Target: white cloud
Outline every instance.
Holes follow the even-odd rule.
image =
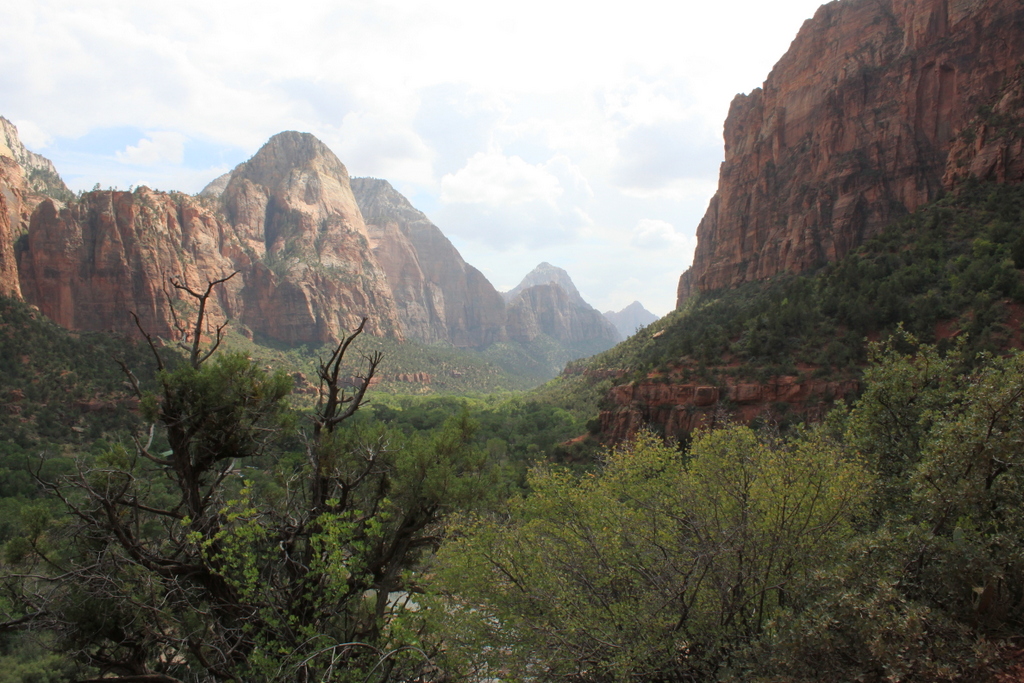
[[[464,203],[497,205],[541,202],[554,206],[564,190],[558,178],[544,165],[530,165],[518,156],[507,157],[499,153],[481,153],[472,156],[465,166],[454,174],[446,174],[441,181],[441,201],[450,204]]]
[[[26,148],[32,151],[37,152],[44,150],[48,147],[52,140],[52,136],[48,135],[44,130],[33,121],[22,119],[13,121],[18,131],[19,139]]]
[[[148,137],[141,139],[135,146],[129,145],[123,150],[116,153],[116,159],[122,163],[139,166],[154,166],[160,164],[181,164],[184,157],[184,144],[187,138],[180,133],[168,131],[150,133]]]
[[[666,221],[654,219],[641,219],[633,229],[630,242],[632,246],[642,249],[660,250],[674,248],[684,245],[686,241],[684,237],[676,232],[673,226]]]
[[[147,0],[5,0],[0,7],[6,42],[0,53],[1,114],[19,124],[26,146],[49,155],[74,188],[138,184],[141,173],[164,189],[198,190],[221,171],[249,157],[274,133],[291,129],[312,132],[330,146],[354,174],[387,178],[417,202],[446,233],[458,238],[464,256],[496,282],[515,282],[540,261],[580,260],[572,275],[593,288],[595,305],[608,309],[622,286],[654,310],[667,308],[692,249],[692,233],[716,185],[723,119],[734,94],[757,88],[820,0],[737,0],[723,4],[637,0],[628,7],[586,5],[576,0],[525,0],[515,4],[457,0],[300,0],[290,3],[250,0],[154,2]],[[97,138],[117,141],[101,149]],[[623,284],[621,272],[639,281]]]
[[[411,183],[430,186],[434,184],[430,150],[419,136],[410,128],[408,122],[400,117],[378,112],[360,111],[346,115],[339,128],[326,128],[322,131],[314,130],[339,157],[353,175],[372,176],[386,179],[394,183]]]

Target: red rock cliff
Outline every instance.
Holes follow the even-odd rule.
[[[370,332],[402,338],[401,328],[385,275],[370,250],[367,230],[355,201],[344,165],[318,140],[309,134],[283,133],[273,137],[254,157],[234,170],[219,197],[213,199],[155,192],[143,187],[134,192],[92,192],[68,203],[47,199],[34,211],[18,261],[21,289],[26,300],[68,329],[134,331],[128,312],[133,310],[150,333],[168,336],[175,327],[170,300],[189,301],[168,285],[172,277],[182,278],[194,288],[238,270],[240,274],[218,290],[210,322],[231,318],[261,334],[288,343],[316,343],[336,339],[368,315]]]
[[[38,306],[47,316],[64,327],[75,330],[135,332],[129,310],[136,313],[147,332],[169,337],[175,329],[170,300],[187,301],[168,283],[173,276],[196,288],[204,286],[207,279],[225,277],[244,264],[242,249],[229,227],[191,196],[155,192],[144,187],[132,192],[94,191],[69,204],[47,199],[34,211],[25,244],[19,256],[21,287],[25,300]],[[211,311],[212,323],[238,317],[242,310],[239,293],[244,281],[237,277],[219,289]]]
[[[1017,0],[839,0],[823,6],[808,20],[760,89],[734,99],[724,128],[725,154],[717,192],[699,226],[693,265],[679,280],[678,306],[694,291],[711,290],[771,276],[783,270],[800,271],[840,257],[897,216],[935,198],[939,192],[970,173],[1014,183],[1024,179],[1020,137],[1007,133],[1008,127],[1020,131],[1022,93],[1019,74],[1024,53],[1024,6]]]
[[[385,180],[370,178],[353,178],[352,188],[367,226],[374,255],[385,270],[406,335],[425,342],[447,341],[458,347],[483,347],[507,339],[505,306],[502,297],[480,271],[465,262],[457,250],[438,228]]]
[[[0,116],[0,295],[21,298],[21,292],[14,246],[14,241],[27,231],[33,209],[48,195],[67,199],[73,196],[61,179],[53,165],[48,159],[27,150],[21,142],[16,127],[6,119]]]
[[[20,231],[20,227],[23,221],[22,212],[25,184],[21,169],[13,157],[2,153],[4,149],[0,149],[0,296],[21,298],[17,264],[15,259],[14,244],[15,237]]]

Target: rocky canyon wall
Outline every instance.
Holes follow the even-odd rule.
[[[68,204],[48,198],[34,211],[18,257],[20,287],[25,300],[68,329],[134,331],[129,311],[136,313],[147,332],[169,336],[175,328],[174,307],[188,306],[189,297],[168,284],[173,277],[199,290],[209,281],[240,273],[217,289],[210,323],[229,318],[241,322],[257,334],[288,343],[316,343],[335,340],[368,315],[371,332],[401,337],[401,328],[384,272],[370,252],[368,234],[350,187],[347,171],[331,151],[312,135],[289,132],[272,137],[252,158],[235,169],[218,197],[195,197],[140,188],[134,192],[94,191]]]
[[[783,270],[802,271],[842,256],[897,216],[911,211],[970,174],[1010,182],[1024,180],[1021,144],[1021,65],[1024,58],[1024,6],[1016,0],[841,0],[822,6],[804,26],[759,90],[734,98],[724,127],[725,151],[717,192],[697,230],[698,242],[692,266],[679,280],[677,306],[695,291],[713,290],[771,276]]]
[[[135,332],[134,313],[147,333],[168,337],[195,303],[174,281],[202,291],[208,282],[237,274],[215,289],[208,307],[211,330],[228,319],[242,324],[243,332],[291,344],[329,342],[357,326],[364,315],[373,334],[474,348],[512,340],[528,342],[543,334],[566,346],[570,355],[606,349],[616,341],[613,327],[583,300],[565,272],[543,264],[560,278],[559,283],[517,291],[509,305],[480,272],[468,264],[441,231],[385,180],[349,178],[347,169],[323,143],[307,133],[285,132],[272,137],[252,158],[209,184],[199,196],[158,192],[142,186],[134,191],[93,191],[76,198],[65,187],[49,161],[24,149],[13,126],[0,120],[0,295],[22,297],[69,330]]]
[[[367,226],[374,255],[385,271],[406,334],[411,338],[427,342],[447,341],[458,347],[484,347],[507,339],[505,306],[501,296],[479,270],[465,262],[457,250],[438,228],[385,180],[370,178],[354,178],[352,188]]]
[[[26,149],[19,139],[16,127],[5,118],[0,117],[0,296],[22,297],[14,245],[14,241],[28,230],[31,215],[36,206],[45,199],[45,195],[66,199],[74,196],[60,178],[53,164],[45,158]]]

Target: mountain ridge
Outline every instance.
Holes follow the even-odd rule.
[[[655,322],[659,317],[645,308],[639,301],[634,301],[619,311],[607,311],[602,314],[617,328],[621,337],[625,339],[631,336],[640,328]]]
[[[595,315],[569,280],[570,297],[533,297],[509,306],[481,272],[467,263],[440,230],[384,179],[351,179],[344,165],[323,142],[308,133],[286,131],[271,137],[251,158],[211,182],[196,196],[141,187],[131,192],[98,189],[64,201],[33,192],[13,149],[43,169],[54,167],[42,157],[28,157],[13,125],[7,126],[0,156],[3,210],[0,219],[0,293],[22,298],[67,329],[135,333],[136,321],[150,334],[173,337],[179,313],[195,303],[173,281],[194,288],[239,273],[213,290],[206,315],[214,327],[230,319],[240,323],[243,334],[292,345],[330,342],[368,318],[367,331],[374,335],[479,349],[510,342],[533,343],[541,334],[551,339],[536,348],[562,347],[553,357],[570,358],[606,349],[617,339],[591,318]]]

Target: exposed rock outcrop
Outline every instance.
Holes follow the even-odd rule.
[[[765,384],[730,382],[724,386],[713,386],[687,382],[674,382],[669,378],[653,376],[634,384],[624,384],[614,387],[608,395],[609,407],[600,413],[601,432],[613,444],[628,439],[643,427],[654,426],[663,429],[666,436],[677,437],[701,428],[713,426],[715,420],[723,417],[746,424],[761,416],[770,415],[772,405],[777,410],[784,406],[787,412],[814,421],[822,419],[834,401],[856,395],[860,386],[856,380],[832,381],[802,378],[797,376],[780,376]]]
[[[401,328],[385,274],[370,250],[369,235],[353,194],[347,170],[328,147],[312,135],[290,131],[274,135],[251,159],[234,169],[220,199],[226,217],[240,239],[256,258],[246,280],[246,322],[269,336],[288,343],[318,342],[336,338],[344,331],[354,329],[362,317],[369,316],[371,332],[401,337]]]
[[[406,336],[426,342],[445,341],[459,347],[484,347],[507,338],[505,328],[506,314],[502,297],[478,270],[466,263],[452,244],[434,224],[386,181],[372,178],[353,178],[352,189],[366,223],[374,255],[385,271]]]
[[[0,156],[12,157],[21,167],[25,180],[25,186],[29,192],[63,200],[68,200],[74,196],[61,178],[52,162],[48,159],[25,148],[19,137],[16,126],[4,117],[0,117]]]
[[[21,287],[25,300],[39,307],[47,316],[67,329],[132,331],[135,327],[128,311],[136,312],[145,330],[166,337],[175,331],[172,301],[190,302],[168,283],[173,276],[195,288],[203,287],[207,280],[223,278],[246,265],[244,250],[229,227],[191,196],[156,192],[142,186],[134,192],[98,191],[85,194],[80,200],[66,204],[47,198],[35,210],[19,259]],[[237,277],[217,290],[209,312],[213,323],[240,316],[243,278]]]
[[[529,342],[544,334],[555,341],[554,356],[564,359],[601,351],[618,340],[614,327],[582,299],[566,273],[545,263],[526,278],[508,304],[479,271],[466,263],[448,239],[385,180],[349,178],[347,169],[324,144],[308,133],[286,132],[272,137],[251,159],[210,183],[198,196],[157,192],[143,186],[134,192],[94,191],[67,202],[28,192],[21,160],[45,171],[52,168],[6,136],[0,150],[0,291],[20,295],[67,329],[134,332],[133,311],[148,333],[173,336],[178,321],[193,300],[170,284],[173,279],[202,290],[207,281],[238,274],[215,290],[208,311],[212,327],[230,319],[244,324],[243,331],[290,344],[333,341],[368,317],[372,334],[480,348],[512,339]],[[17,233],[25,232],[16,255],[10,246]]]
[[[529,342],[543,334],[568,345],[578,352],[588,355],[608,348],[622,339],[614,325],[599,312],[584,301],[566,271],[543,262],[524,278],[518,286],[505,295],[508,302],[508,334],[511,339],[522,342]]]
[[[0,116],[0,295],[21,298],[21,292],[14,243],[16,239],[27,231],[32,212],[39,203],[45,199],[44,194],[65,199],[74,197],[61,179],[52,163],[47,159],[26,149],[20,140],[16,127],[6,119]]]
[[[177,193],[96,191],[68,204],[46,199],[33,213],[24,250],[19,255],[20,283],[25,299],[68,329],[129,331],[134,327],[127,311],[135,311],[148,331],[166,336],[175,328],[171,300],[189,301],[167,283],[176,275],[195,288],[238,270],[240,274],[218,290],[210,322],[230,318],[242,322],[259,334],[288,343],[333,341],[368,315],[370,332],[401,337],[401,328],[383,269],[376,262],[370,249],[366,227],[352,194],[346,169],[330,150],[312,135],[290,132],[274,136],[253,158],[236,168],[215,203]]]
[[[693,292],[733,286],[786,270],[801,271],[842,256],[897,216],[930,201],[966,174],[1020,181],[1024,168],[1019,135],[1021,91],[1019,70],[1024,54],[1024,6],[1016,0],[841,0],[822,6],[803,28],[760,89],[735,97],[725,124],[725,154],[718,190],[698,228],[698,243],[691,268],[679,279],[678,306]]]
[[[18,270],[14,248],[14,239],[21,231],[21,226],[25,219],[23,215],[25,183],[21,167],[12,156],[3,154],[4,149],[0,149],[0,296],[20,298],[21,292],[18,275]]]
[[[641,327],[648,325],[658,320],[658,316],[648,310],[638,301],[634,301],[619,312],[607,311],[603,314],[616,328],[623,339],[630,337]]]

